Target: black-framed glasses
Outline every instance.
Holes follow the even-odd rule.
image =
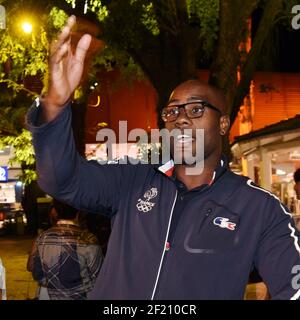
[[[168,106],[162,109],[161,116],[164,122],[170,122],[175,121],[178,117],[180,113],[180,109],[183,108],[185,111],[187,117],[191,119],[195,118],[199,118],[203,116],[206,107],[211,109],[214,110],[222,115],[222,113],[219,109],[207,102],[202,100],[197,100],[183,104],[171,106]]]

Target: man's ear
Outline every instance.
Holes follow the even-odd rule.
[[[221,115],[220,122],[220,135],[224,136],[225,135],[226,135],[230,127],[230,119],[228,115],[223,115],[222,117]]]

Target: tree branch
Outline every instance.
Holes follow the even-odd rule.
[[[245,63],[241,71],[241,79],[237,87],[236,94],[234,98],[232,106],[231,119],[231,123],[232,125],[239,111],[239,109],[243,102],[244,98],[248,92],[251,81],[256,67],[257,59],[260,53],[264,43],[270,31],[276,20],[277,16],[281,9],[283,5],[283,0],[268,0],[262,17],[254,40],[253,45],[248,55]]]
[[[247,25],[247,20],[251,15],[253,11],[257,6],[259,0],[222,0],[220,3],[220,30],[216,56],[211,67],[211,72],[209,82],[223,90],[226,95],[227,110],[229,114],[230,112],[235,94],[237,83],[237,66],[239,65],[240,59],[239,45],[242,41],[243,33]]]
[[[38,93],[36,92],[34,92],[28,89],[21,84],[19,84],[12,80],[8,79],[2,79],[1,78],[0,83],[7,83],[8,85],[8,87],[14,87],[16,92],[23,91],[27,92],[30,95],[34,97],[38,96]]]

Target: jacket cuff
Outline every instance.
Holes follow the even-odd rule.
[[[71,101],[69,101],[66,105],[61,108],[62,109],[61,111],[56,118],[49,122],[45,122],[41,124],[38,124],[40,116],[41,116],[42,108],[42,104],[39,98],[36,98],[35,100],[28,111],[25,120],[27,129],[32,133],[44,131],[45,130],[49,127],[51,127],[57,123],[61,122],[61,121],[71,113]]]

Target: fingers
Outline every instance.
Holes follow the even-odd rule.
[[[59,48],[64,42],[66,42],[70,36],[71,30],[75,24],[76,22],[76,17],[72,15],[72,16],[69,17],[66,24],[59,35],[57,39],[57,44]]]
[[[76,48],[75,55],[75,60],[80,63],[83,64],[87,51],[89,48],[91,41],[91,35],[87,34],[85,34],[79,41]]]
[[[57,49],[55,53],[51,58],[52,63],[57,64],[61,61],[66,54],[70,51],[70,44],[68,43],[64,43],[61,47]]]
[[[51,45],[50,54],[51,56],[55,55],[57,51],[61,49],[64,45],[66,43],[70,43],[70,38],[71,30],[75,24],[76,22],[76,17],[74,16],[70,16],[67,21],[66,25],[64,27],[61,31],[57,39]]]

